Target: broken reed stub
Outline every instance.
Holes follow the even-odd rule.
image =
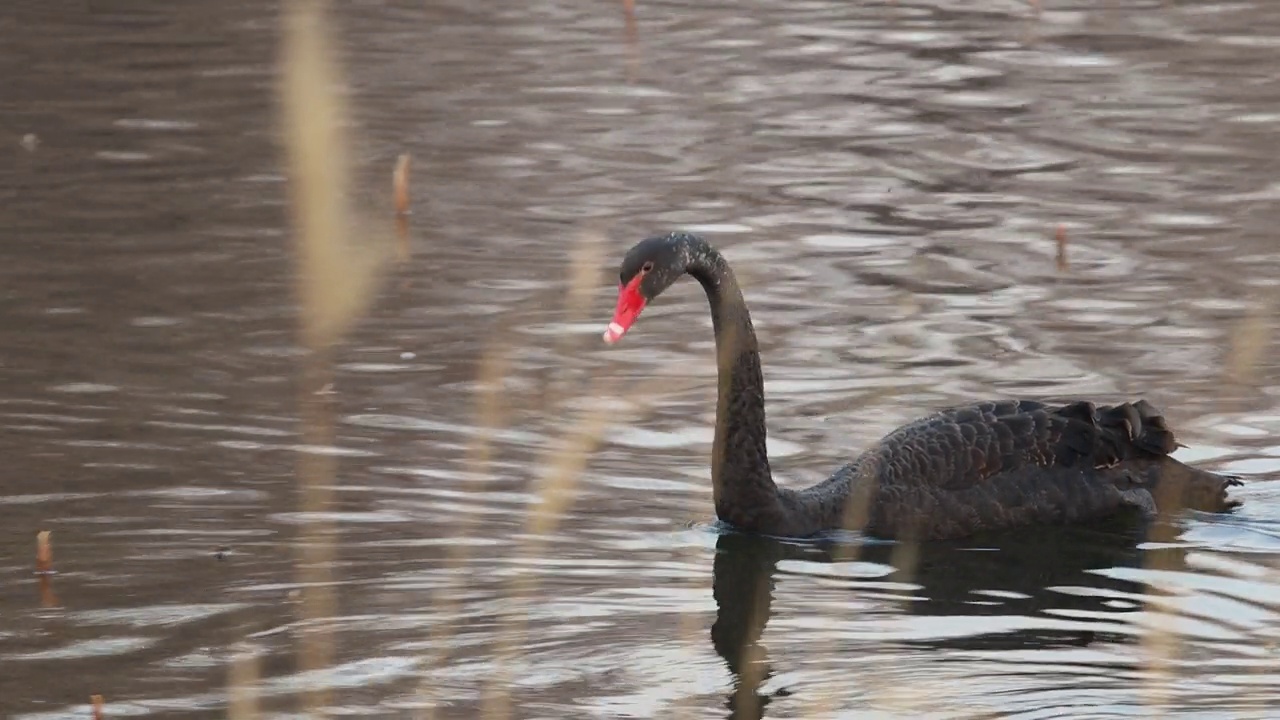
[[[53,556],[50,539],[51,531],[44,530],[37,533],[36,570],[37,574],[48,574],[53,572],[52,567]]]
[[[396,214],[401,216],[406,215],[410,212],[409,182],[410,178],[410,155],[406,153],[399,155],[393,175],[393,189]]]
[[[1055,233],[1056,255],[1056,262],[1059,270],[1068,270],[1069,264],[1067,257],[1067,234],[1065,224],[1059,224],[1056,229]]]

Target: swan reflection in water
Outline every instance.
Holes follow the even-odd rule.
[[[952,649],[994,651],[1035,650],[1133,641],[1134,635],[1122,631],[1126,615],[1141,609],[1114,602],[1117,594],[1136,596],[1145,591],[1144,584],[1105,577],[1090,570],[1157,564],[1164,567],[1181,567],[1182,549],[1138,550],[1145,523],[1123,517],[1083,526],[1025,528],[959,542],[922,544],[912,553],[902,553],[898,544],[838,545],[798,544],[728,530],[718,538],[713,569],[713,592],[718,612],[711,630],[711,642],[734,676],[734,690],[727,701],[731,719],[759,720],[773,698],[792,694],[788,688],[761,693],[761,686],[772,674],[766,648],[759,642],[770,617],[776,580],[790,571],[778,567],[784,559],[834,564],[854,559],[891,566],[891,574],[871,580],[848,579],[850,592],[871,591],[883,598],[885,583],[903,583],[901,613],[915,615],[954,616],[958,624],[977,616],[1018,616],[1062,619],[1062,613],[1092,618],[1093,629],[1056,629],[1051,627],[980,631],[960,636],[894,641],[895,645],[927,650]],[[1052,589],[1066,586],[1098,590],[1094,594],[1070,594]],[[1131,665],[1116,662],[1113,671],[1133,669]],[[1095,619],[1112,614],[1115,621]]]

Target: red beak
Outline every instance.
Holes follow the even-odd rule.
[[[617,303],[613,319],[603,335],[604,341],[611,344],[618,341],[627,332],[643,310],[646,302],[639,289],[645,273],[639,273],[626,285],[620,285]]]

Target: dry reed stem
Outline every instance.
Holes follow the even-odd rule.
[[[1272,338],[1272,311],[1276,297],[1274,293],[1251,305],[1246,315],[1234,324],[1229,335],[1227,357],[1224,363],[1223,374],[1227,380],[1242,384],[1249,384],[1256,380],[1259,363],[1270,346]],[[1162,637],[1152,642],[1157,652],[1168,654],[1168,641]],[[1268,717],[1265,712],[1258,717]],[[1263,688],[1259,684],[1258,692]],[[1271,649],[1276,650],[1273,643]]]
[[[580,232],[570,257],[569,278],[569,287],[565,297],[564,306],[567,321],[573,323],[583,320],[591,305],[591,301],[598,287],[597,280],[605,261],[606,236],[597,229],[589,229]]]
[[[1230,345],[1227,369],[1228,378],[1239,383],[1248,383],[1254,381],[1259,362],[1271,344],[1272,324],[1272,301],[1268,299],[1253,306],[1245,316],[1233,326],[1230,336]]]
[[[504,379],[510,374],[515,349],[506,341],[496,340],[482,357],[478,374],[479,379],[475,413],[477,426],[483,430],[469,446],[466,462],[468,472],[478,476],[488,475],[493,451],[493,431],[504,424],[509,414],[509,408],[505,402]],[[496,335],[500,338],[505,338],[510,334],[501,330]]]
[[[234,654],[228,672],[228,705],[227,716],[228,720],[255,720],[260,714],[258,703],[258,684],[260,676],[259,659],[256,650],[246,644],[233,649]]]
[[[104,716],[104,697],[100,694],[93,694],[90,698],[92,707],[92,711],[94,720],[103,720]]]
[[[1177,676],[1177,658],[1182,650],[1183,640],[1172,624],[1178,612],[1171,603],[1148,602],[1146,607],[1153,623],[1142,636],[1140,646],[1142,652],[1141,665],[1145,671],[1140,689],[1144,706],[1154,709],[1172,707]],[[1229,379],[1243,383],[1251,381],[1259,361],[1270,344],[1271,300],[1267,299],[1257,305],[1235,325],[1231,333],[1225,372]],[[1143,564],[1144,569],[1161,571],[1184,571],[1185,567],[1174,559],[1178,557],[1171,553],[1147,552]],[[1164,522],[1158,523],[1150,541],[1160,543],[1170,543],[1177,540],[1178,526],[1167,517],[1163,517]],[[1158,598],[1173,598],[1183,594],[1175,590],[1148,585],[1148,591]]]
[[[876,490],[876,480],[879,474],[876,468],[872,467],[864,474],[864,482],[853,482],[853,488],[846,502],[841,527],[846,530],[863,531],[869,523],[871,508]],[[805,717],[821,717],[829,715],[836,710],[836,700],[833,693],[824,692],[820,690],[810,695],[802,712]],[[834,563],[856,561],[862,549],[861,544],[847,544],[843,543],[833,548],[830,560]],[[828,657],[839,651],[834,638],[824,638],[823,648]],[[868,678],[866,685],[873,701],[877,699],[877,690],[883,685]]]
[[[868,700],[875,706],[909,713],[921,711],[921,701],[931,699],[928,693],[919,692],[919,688],[909,693],[900,692],[888,672],[894,663],[870,664],[863,672]],[[856,481],[846,505],[842,528],[864,532],[871,519],[871,509],[875,499],[877,479],[880,475],[879,469],[874,463],[864,467],[860,481]],[[893,547],[888,564],[902,575],[902,581],[909,582],[917,574],[920,555],[920,542],[909,539],[899,539]],[[835,713],[837,700],[833,694],[817,692],[805,709],[806,716],[815,717]],[[863,544],[842,544],[832,550],[832,561],[846,563],[858,560]],[[900,612],[909,613],[908,600],[904,599],[894,603]],[[838,649],[834,640],[827,642],[829,653],[834,654]]]
[[[283,128],[288,159],[297,263],[297,293],[301,308],[301,338],[311,351],[301,368],[300,409],[303,444],[310,447],[332,446],[334,434],[331,398],[320,390],[331,385],[329,349],[367,306],[374,294],[376,270],[386,253],[358,247],[348,239],[354,225],[346,194],[347,144],[343,131],[345,109],[336,89],[339,82],[323,1],[291,0],[283,15],[282,94]],[[295,545],[297,580],[301,587],[300,616],[307,621],[298,627],[298,659],[301,672],[330,667],[335,653],[331,629],[313,621],[334,616],[337,604],[332,583],[335,529],[331,523],[314,518],[330,506],[337,465],[332,455],[307,450],[298,453],[297,468],[301,509],[311,518],[301,528]],[[304,711],[320,716],[329,703],[328,689],[313,689],[300,698]]]
[[[567,511],[591,454],[601,441],[605,430],[612,424],[630,419],[621,417],[606,403],[598,402],[590,405],[544,454],[538,465],[542,470],[535,482],[536,502],[526,522],[526,533],[531,538],[519,548],[521,557],[530,560],[542,557],[546,552],[547,536],[556,530],[562,514]],[[497,633],[498,643],[494,650],[496,670],[483,695],[481,717],[487,720],[502,720],[511,716],[510,685],[512,667],[519,658],[519,646],[526,634],[528,601],[537,589],[538,574],[531,562],[518,563],[507,598],[509,610],[503,614],[503,629]],[[642,413],[649,407],[643,386],[635,385],[620,399],[636,412]],[[595,377],[585,397],[605,398],[615,381],[608,377]]]
[[[603,403],[592,403],[537,463],[542,470],[535,482],[536,501],[528,517],[526,529],[533,538],[520,547],[521,556],[534,559],[544,553],[547,535],[553,532],[571,503],[574,491],[590,457],[609,423],[622,421]],[[510,685],[511,666],[518,658],[519,641],[525,635],[527,600],[537,588],[537,576],[530,563],[519,565],[507,598],[509,609],[503,616],[504,628],[497,633],[498,645],[494,651],[497,668],[483,695],[481,715],[486,718],[508,718],[511,712]],[[565,300],[566,317],[574,321],[581,317],[594,295],[604,247],[604,234],[589,230],[582,233],[571,259],[569,292]],[[477,416],[481,428],[501,427],[506,415],[501,382],[510,369],[511,348],[495,344],[482,362],[477,402]],[[487,473],[492,450],[489,434],[481,434],[468,450],[468,465],[475,473]],[[437,651],[430,666],[440,667],[449,654],[445,642],[452,632],[453,623],[440,622],[433,626],[431,636]],[[650,408],[642,386],[637,385],[621,398],[633,413],[642,415]],[[600,398],[611,380],[595,377],[585,397]],[[564,403],[544,394],[541,405],[544,412],[562,411]],[[448,558],[459,565],[465,558],[466,547],[460,546]],[[434,704],[429,704],[416,715],[420,718],[435,718]],[[424,672],[419,695],[429,695],[429,676]],[[455,603],[441,597],[436,607],[448,608]],[[501,332],[492,334],[500,339],[511,333]]]
[[[582,432],[583,423],[592,428],[596,422],[602,422],[607,411],[603,403],[596,403],[543,457],[538,464],[543,469],[536,482],[538,501],[531,511],[527,530],[550,532],[558,518],[555,513],[567,508],[573,487],[603,429],[597,427],[590,438]],[[514,349],[508,344],[496,340],[482,358],[476,401],[477,426],[490,431],[504,425],[509,414],[502,383],[510,371]],[[469,473],[479,476],[488,475],[492,453],[492,432],[478,434],[468,448],[467,464]],[[446,643],[453,631],[454,623],[440,622],[432,626],[430,637],[437,650],[428,665],[429,669],[442,667],[450,653]],[[435,605],[445,618],[457,612],[457,603],[445,595],[447,589],[461,589],[467,580],[460,574],[456,574],[458,588],[443,588],[437,592]],[[507,700],[491,689],[487,697],[487,717],[502,717],[509,712]],[[526,576],[520,574],[514,581],[510,601],[515,608],[533,589]],[[458,567],[466,562],[468,550],[466,545],[451,546],[447,559],[451,566]],[[456,535],[466,535],[477,521],[477,516],[465,516],[464,522],[452,529]],[[419,689],[419,696],[430,698],[429,671],[423,676]],[[544,413],[561,412],[563,404],[548,400],[542,407]],[[536,557],[543,545],[535,542],[524,548],[523,556]],[[575,288],[585,281],[594,282],[594,275],[575,271]],[[424,720],[435,717],[434,705],[429,704],[416,716]],[[603,384],[598,378],[585,396],[598,397]],[[512,638],[518,632],[509,628],[499,634],[500,641]],[[509,647],[496,653],[501,657],[514,657],[514,650]],[[512,333],[502,331],[491,334],[496,338],[508,338]]]
[[[1173,610],[1162,610],[1159,605],[1148,603],[1148,611],[1153,622],[1151,627],[1144,633],[1140,644],[1143,654],[1139,664],[1145,671],[1140,688],[1143,705],[1153,709],[1169,707],[1172,696],[1172,687],[1175,680],[1176,658],[1181,648],[1181,639],[1172,627],[1169,616],[1173,614]],[[1168,596],[1172,594],[1151,587],[1153,593]]]
[[[875,468],[869,466],[865,469],[864,482],[855,483],[854,490],[846,504],[842,527],[847,530],[863,531],[869,523],[876,489],[874,482],[879,475]],[[881,681],[875,681],[874,677],[884,674],[874,667],[866,671],[868,692],[873,701],[880,705],[908,712],[917,710],[923,696],[919,692],[905,693],[892,691],[894,685],[887,676]],[[917,572],[920,547],[919,542],[904,540],[897,542],[889,562],[909,579]],[[834,714],[838,709],[838,699],[834,693],[817,692],[809,695],[803,711],[805,717],[816,717]],[[741,687],[754,688],[763,679],[758,676],[763,670],[758,644],[741,648],[747,660],[741,679]],[[842,544],[832,550],[832,562],[851,562],[857,560],[863,547],[859,544]],[[718,359],[720,366],[733,362],[737,347],[733,329],[723,335],[724,341]],[[744,702],[748,718],[760,699],[753,693],[739,695],[739,702]],[[737,277],[744,294],[754,278],[748,272]],[[827,639],[829,655],[838,651],[835,639]],[[909,602],[904,599],[897,604],[904,610]]]
[[[325,3],[318,1],[293,0],[285,7],[281,91],[298,264],[297,290],[302,310],[302,340],[313,350],[331,346],[363,311],[373,297],[377,269],[384,257],[376,247],[359,247],[348,238],[354,227],[346,191],[348,171],[346,138],[342,131],[347,112],[339,94],[335,90],[340,80],[325,18]]]
[[[698,614],[693,612],[681,612],[677,631],[678,636],[688,641],[700,644],[704,642],[699,636],[700,627]],[[691,720],[694,716],[694,707],[688,698],[683,698],[677,702],[672,716],[673,720]],[[687,558],[692,560],[693,552],[687,551],[679,553]],[[711,591],[703,582],[701,585],[704,590]]]
[[[509,338],[514,336],[505,326],[490,334],[494,341],[482,357],[477,377],[476,424],[482,430],[468,446],[466,463],[469,473],[477,477],[489,475],[493,450],[492,431],[504,425],[510,414],[503,382],[510,372],[514,353]],[[529,519],[530,527],[550,525],[551,511],[567,508],[570,482],[555,482],[558,473],[577,475],[585,466],[587,450],[580,447],[585,441],[570,430],[561,441],[562,450],[544,455],[538,500]],[[598,285],[597,278],[603,255],[604,235],[597,230],[586,230],[579,235],[579,241],[571,253],[569,287],[564,303],[568,321],[578,321],[584,314]],[[436,651],[428,662],[419,687],[419,696],[427,699],[427,704],[416,716],[422,720],[435,718],[435,706],[431,701],[430,670],[442,667],[449,656],[448,642],[456,623],[437,622],[428,634]],[[457,613],[457,602],[448,595],[460,596],[466,581],[462,574],[454,573],[457,585],[437,590],[435,606],[445,618]],[[491,689],[486,698],[488,716],[502,716],[509,711],[509,705]],[[539,407],[547,415],[563,411],[562,394],[551,395],[544,392]],[[451,567],[459,567],[467,561],[468,549],[463,543],[449,547],[447,561]],[[453,530],[456,535],[467,535],[479,519],[468,514]],[[520,598],[531,588],[520,578],[516,578],[514,598]],[[560,341],[561,353],[567,355],[565,341]],[[582,454],[581,460],[571,460],[574,454]],[[536,554],[536,547],[525,554]]]
[[[576,487],[591,453],[600,441],[609,422],[609,411],[605,403],[596,402],[590,405],[556,443],[546,451],[539,465],[543,469],[535,483],[535,493],[538,499],[526,522],[526,532],[533,537],[521,548],[520,556],[529,559],[539,558],[545,553],[547,536],[558,526],[560,515],[567,510]],[[510,685],[512,666],[518,658],[520,641],[526,636],[527,618],[527,602],[537,587],[537,573],[529,562],[517,565],[508,599],[508,611],[503,614],[503,628],[499,633],[495,656],[496,670],[485,691],[480,716],[486,720],[505,720],[511,713]],[[595,378],[587,397],[600,397],[611,382],[607,379]]]
[[[1181,648],[1181,639],[1172,626],[1172,616],[1177,612],[1169,603],[1147,602],[1146,608],[1152,622],[1150,627],[1143,633],[1139,645],[1143,653],[1140,663],[1145,671],[1140,688],[1143,704],[1150,708],[1166,707],[1172,696],[1172,687],[1175,680],[1175,659]],[[1178,531],[1170,512],[1162,512],[1153,527],[1149,542],[1161,544],[1171,543],[1177,540]],[[1165,552],[1146,552],[1143,561],[1143,567],[1149,570],[1173,572],[1185,570],[1185,566],[1174,559],[1175,555]],[[1180,594],[1148,583],[1148,591],[1156,597],[1173,597]]]
[[[477,376],[478,380],[475,415],[476,425],[481,431],[468,446],[465,468],[471,477],[487,477],[490,473],[492,454],[492,431],[504,424],[507,415],[503,392],[503,380],[509,373],[513,355],[511,345],[498,341],[509,336],[506,332],[493,333],[495,339],[482,356]],[[449,656],[448,642],[457,624],[451,621],[439,621],[431,626],[428,636],[437,650],[429,661],[420,681],[418,695],[427,701],[426,707],[416,715],[421,720],[432,720],[435,716],[435,709],[429,683],[431,678],[430,671],[443,667]],[[459,597],[468,580],[460,573],[450,573],[455,581],[438,588],[433,594],[432,607],[436,608],[442,618],[452,618],[458,614],[458,602],[452,598]],[[458,543],[448,546],[446,557],[447,567],[456,568],[465,564],[469,550],[466,544]],[[451,530],[455,536],[465,537],[473,530],[479,518],[478,514],[465,514]]]
[[[744,660],[739,676],[736,697],[740,713],[747,717],[755,717],[760,700],[756,690],[763,679],[765,666],[763,652],[758,640],[753,640],[748,636],[743,639],[743,646],[740,651]],[[720,384],[717,394],[717,416],[716,447],[713,451],[713,477],[719,477],[721,470],[714,464],[721,455],[718,445],[724,441],[719,423],[726,414],[721,406],[727,401],[728,373],[721,370],[733,366],[741,350],[736,328],[730,325],[720,338],[717,349],[717,377]],[[849,498],[843,523],[844,528],[860,530],[866,526],[875,489],[869,483],[856,486],[865,491]],[[808,696],[803,711],[804,717],[817,717],[833,713],[836,708],[836,699],[832,693],[817,692]],[[847,561],[855,560],[861,548],[857,545],[843,545],[833,550],[833,561]],[[749,274],[736,278],[744,293],[751,280]],[[835,639],[829,639],[824,643],[831,655],[836,651]],[[748,621],[762,625],[768,618],[755,617]],[[764,610],[757,606],[756,612]]]
[[[36,566],[36,572],[40,574],[47,574],[52,572],[53,556],[51,544],[51,531],[45,530],[37,533]]]
[[[332,665],[335,649],[331,628],[313,621],[336,616],[337,601],[333,583],[332,567],[336,556],[336,528],[333,522],[316,518],[331,506],[337,463],[336,458],[328,454],[302,451],[297,455],[297,474],[301,492],[300,509],[308,519],[301,527],[295,548],[297,581],[301,587],[299,615],[308,622],[297,628],[299,667],[303,672],[323,669]],[[328,385],[329,371],[326,354],[318,353],[305,365],[300,400],[303,429],[303,445],[311,447],[328,447],[334,443],[334,426],[331,396],[316,391]],[[329,703],[330,691],[318,688],[308,692],[302,702],[311,713],[320,713]]]
[[[570,254],[568,284],[563,303],[564,323],[571,325],[586,321],[593,304],[592,300],[600,286],[600,273],[606,262],[604,253],[607,245],[607,239],[604,233],[596,228],[592,227],[580,231]],[[543,394],[542,403],[544,408],[554,407],[572,385],[566,379],[563,383],[549,384],[547,389],[556,392]],[[562,357],[574,357],[573,346],[582,340],[579,336],[566,334],[556,341],[556,354]],[[608,321],[602,320],[601,325]]]
[[[602,438],[604,429],[608,424],[608,411],[606,403],[598,402],[592,404],[567,433],[557,448],[552,448],[542,464],[544,469],[535,485],[538,500],[528,524],[528,530],[536,536],[543,536],[555,530],[558,524],[560,515],[567,510],[578,481],[584,471],[590,455]],[[588,397],[600,398],[610,385],[611,381],[597,378],[592,384]]]

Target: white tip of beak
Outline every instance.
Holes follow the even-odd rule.
[[[606,330],[603,334],[604,341],[611,344],[616,342],[626,333],[626,328],[615,322],[611,322]]]

